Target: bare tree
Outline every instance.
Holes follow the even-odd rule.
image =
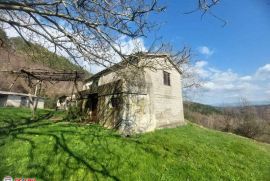
[[[39,44],[43,41],[49,48],[55,52],[59,52],[70,57],[76,62],[81,59],[90,63],[101,65],[106,67],[116,63],[111,60],[112,54],[120,56],[124,61],[126,56],[121,50],[121,46],[118,41],[121,36],[126,36],[130,38],[144,37],[153,26],[147,18],[150,13],[159,12],[163,11],[165,8],[158,5],[158,0],[94,0],[77,0],[73,1],[67,0],[23,0],[19,1],[9,0],[2,0],[0,3],[0,24],[6,28],[14,28],[25,41],[33,41],[38,40]],[[198,7],[195,11],[199,10],[204,13],[211,13],[211,8],[220,2],[220,0],[194,0],[198,2]]]
[[[178,66],[182,73],[183,79],[183,89],[197,88],[201,86],[201,82],[199,78],[196,74],[196,73],[193,69],[191,60],[192,56],[191,52],[191,48],[185,47],[182,50],[177,52],[178,53],[172,54],[170,56],[173,61]]]
[[[190,47],[185,46],[180,50],[175,50],[172,45],[163,43],[156,51],[153,52],[158,53],[165,53],[181,72],[182,76],[182,82],[183,94],[184,98],[186,101],[191,100],[195,97],[193,96],[198,93],[197,91],[199,87],[201,87],[202,83],[202,79],[198,76],[197,72],[194,67],[192,62],[193,56],[192,51]]]
[[[121,49],[121,43],[118,42],[122,35],[133,39],[145,36],[153,26],[146,17],[151,13],[164,11],[164,7],[158,5],[158,0],[120,0],[110,1],[98,0],[94,1],[88,0],[79,0],[75,1],[61,0],[52,1],[50,0],[24,0],[20,1],[4,0],[0,2],[0,24],[5,28],[14,28],[20,36],[27,42],[33,42],[38,41],[39,45],[43,41],[49,49],[62,54],[71,58],[76,62],[83,60],[93,64],[108,67],[116,63],[112,60],[112,56],[118,56],[123,60],[127,60],[126,55]],[[181,70],[184,78],[183,85],[185,89],[197,87],[200,85],[199,80],[194,73],[190,65],[190,48],[185,47],[180,51],[175,52],[170,49],[165,50],[163,44],[154,47],[159,47],[152,51],[151,46],[147,52],[157,53],[161,52],[166,53]],[[199,8],[203,13],[208,12],[211,7],[217,4],[220,0],[214,0],[210,1],[204,0],[196,0],[199,4]]]
[[[247,137],[253,138],[263,133],[264,125],[263,127],[264,121],[259,118],[257,114],[257,112],[254,106],[251,105],[247,99],[242,97],[241,99],[240,97],[240,118],[238,119],[241,119],[240,125],[236,132]]]
[[[124,59],[125,57],[118,44],[117,41],[122,35],[132,38],[144,36],[147,31],[153,26],[147,19],[148,14],[154,12],[161,12],[164,8],[157,5],[157,0],[117,0],[113,1],[109,0],[99,0],[95,1],[89,0],[79,0],[75,1],[63,0],[50,1],[52,0],[24,0],[20,1],[4,0],[0,2],[0,22],[3,27],[8,28],[13,27],[21,37],[26,41],[34,41],[38,39],[40,44],[41,39],[56,52],[60,52],[70,57],[76,62],[79,60],[84,60],[98,65],[107,66],[113,63],[111,59],[112,53],[117,55]]]
[[[189,12],[188,12],[184,14],[189,14],[197,11],[201,11],[202,12],[201,17],[202,19],[206,13],[207,14],[208,14],[215,18],[223,23],[222,25],[223,27],[226,26],[227,22],[227,21],[219,16],[212,12],[213,7],[217,5],[217,4],[221,2],[221,0],[198,0],[198,3],[197,8]]]
[[[163,40],[156,39],[150,47],[147,53],[158,54],[164,54],[175,64],[177,68],[181,71],[183,80],[183,84],[182,86],[184,90],[186,89],[197,88],[201,86],[201,82],[200,78],[196,75],[196,71],[193,70],[192,61],[192,57],[193,57],[191,48],[186,46],[179,50],[176,50],[171,44],[163,42],[158,42]],[[164,66],[164,64],[162,64],[162,67],[167,68],[171,68],[169,67]],[[155,62],[158,63],[160,62]]]

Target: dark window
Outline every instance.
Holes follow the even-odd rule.
[[[112,97],[111,100],[111,104],[113,108],[119,108],[121,104],[121,102],[122,102],[120,97]]]
[[[163,71],[163,79],[164,85],[166,85],[170,86],[171,85],[170,82],[171,84],[170,79],[170,73],[169,73],[165,71]]]

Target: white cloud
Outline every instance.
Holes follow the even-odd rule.
[[[126,54],[130,54],[138,51],[146,51],[146,46],[145,48],[144,42],[142,38],[131,39],[126,36],[124,36],[120,37],[117,41],[118,45],[120,45],[119,48],[122,52],[122,53]]]
[[[206,61],[198,61],[195,63],[195,67],[201,68],[207,65],[209,63]]]
[[[244,76],[240,77],[240,80],[247,81],[253,80],[252,79],[252,77],[250,76]]]
[[[144,40],[141,38],[131,39],[126,36],[123,36],[119,38],[116,43],[116,47],[124,54],[131,54],[135,52],[142,51],[146,51],[147,49],[145,45]],[[96,73],[105,69],[107,67],[95,65],[91,65],[91,67],[89,67],[90,72],[95,73]],[[120,61],[121,61],[121,59],[112,49],[111,51],[111,60],[115,62],[116,63]]]
[[[204,61],[197,61],[194,66],[191,70],[191,71],[196,72],[196,73],[199,77],[204,78],[209,76],[209,71],[205,70],[205,68],[203,67],[207,66],[208,62]]]
[[[270,72],[270,64],[266,64],[265,66],[259,68],[258,71],[259,72]]]
[[[266,80],[270,79],[270,64],[267,64],[261,67],[257,70],[255,75],[257,79],[262,80]]]
[[[11,37],[15,37],[19,36],[19,35],[15,29],[11,27],[10,26],[7,30],[6,28],[6,32],[7,36],[11,38]]]
[[[206,46],[200,46],[202,47],[198,47],[198,51],[202,54],[207,56],[211,56],[214,52],[214,50],[212,50]]]
[[[194,97],[193,101],[202,102],[202,103],[220,105],[223,103],[227,104],[232,103],[237,103],[241,97],[247,98],[249,101],[258,103],[259,102],[270,102],[270,63],[258,68],[253,74],[247,75],[242,76],[230,69],[224,71],[211,67],[210,67],[208,63],[204,61],[201,61],[196,63],[193,67],[196,71],[196,74],[202,78],[202,87],[196,92],[199,92],[200,96]]]

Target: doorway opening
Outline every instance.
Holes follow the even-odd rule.
[[[89,111],[89,113],[90,121],[93,122],[97,123],[98,121],[97,113],[98,107],[98,94],[96,93],[94,94],[92,94],[88,95],[87,107]]]

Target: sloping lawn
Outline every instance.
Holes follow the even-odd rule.
[[[63,122],[54,123],[52,117],[55,113],[47,110],[39,111],[39,119],[33,120],[30,119],[30,111],[26,109],[4,108],[0,108],[0,179],[7,175],[14,177],[34,178],[41,180],[159,180],[270,180],[270,145],[265,144],[230,134],[223,133],[203,128],[190,124],[179,128],[159,130],[154,132],[127,138],[122,137],[115,132],[96,125],[82,125],[73,123]],[[57,113],[58,118],[62,113]]]

